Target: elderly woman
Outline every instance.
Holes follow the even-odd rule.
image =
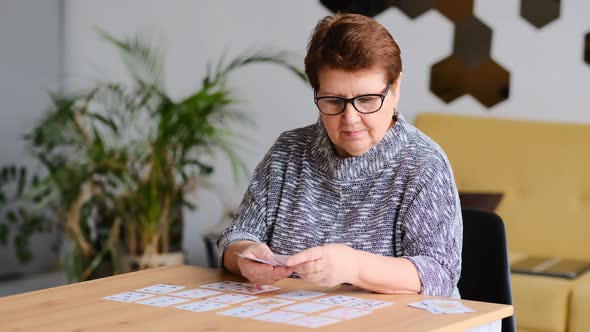
[[[321,286],[332,286],[349,283],[377,293],[415,293],[458,297],[457,283],[460,275],[462,234],[462,223],[459,199],[451,168],[445,154],[438,145],[406,121],[397,111],[402,77],[402,66],[399,47],[386,29],[371,18],[352,14],[339,14],[320,19],[310,40],[304,67],[314,92],[314,101],[320,113],[316,124],[282,133],[257,167],[234,222],[223,232],[218,241],[223,267],[255,284],[271,284],[295,273],[303,279]],[[273,254],[292,255],[285,266],[272,266],[243,258],[235,253],[265,258]]]

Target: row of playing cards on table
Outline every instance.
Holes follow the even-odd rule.
[[[261,293],[274,291],[280,288],[272,286],[257,286],[250,284],[225,281],[201,286],[196,289],[183,290],[186,287],[166,284],[158,284],[132,291],[108,296],[102,299],[123,302],[131,302],[150,306],[163,307],[173,306],[178,309],[195,312],[204,312],[214,310],[220,310],[216,314],[228,316],[246,318],[270,322],[283,323],[307,327],[317,327],[340,322],[345,319],[351,319],[369,314],[376,309],[385,307],[393,304],[392,302],[369,300],[355,297],[339,295],[325,297],[325,293],[303,290],[299,290],[263,298],[252,295]],[[190,302],[195,299],[201,299],[197,302]],[[454,301],[446,301],[450,302],[461,303]]]

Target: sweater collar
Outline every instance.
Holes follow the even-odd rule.
[[[315,133],[311,146],[311,154],[314,160],[313,162],[329,176],[337,180],[349,180],[362,179],[380,171],[392,160],[396,157],[399,152],[407,142],[407,124],[402,115],[398,113],[398,119],[393,127],[389,128],[382,140],[362,155],[360,156],[343,158],[336,155],[334,146],[327,133],[325,127],[319,118],[316,124]]]

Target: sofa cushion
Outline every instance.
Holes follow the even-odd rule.
[[[512,287],[515,319],[516,323],[519,328],[528,329],[535,331],[558,332],[562,332],[566,331],[568,316],[568,302],[571,291],[574,286],[574,281],[560,278],[516,274],[512,274]]]
[[[576,280],[572,293],[570,306],[569,327],[569,332],[585,332],[590,331],[590,272],[587,272]]]
[[[590,253],[588,249],[590,204],[590,161],[590,124],[547,123],[530,121],[497,119],[482,117],[422,113],[417,116],[415,124],[443,148],[450,160],[459,191],[484,192],[503,192],[503,197],[497,211],[505,223],[509,250],[525,253],[530,256],[557,257],[584,260],[590,260]]]

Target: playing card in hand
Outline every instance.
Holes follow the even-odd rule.
[[[271,255],[269,259],[262,259],[255,256],[251,254],[246,254],[236,253],[238,256],[254,261],[274,266],[287,266],[286,263],[288,259],[291,256],[283,255]]]

